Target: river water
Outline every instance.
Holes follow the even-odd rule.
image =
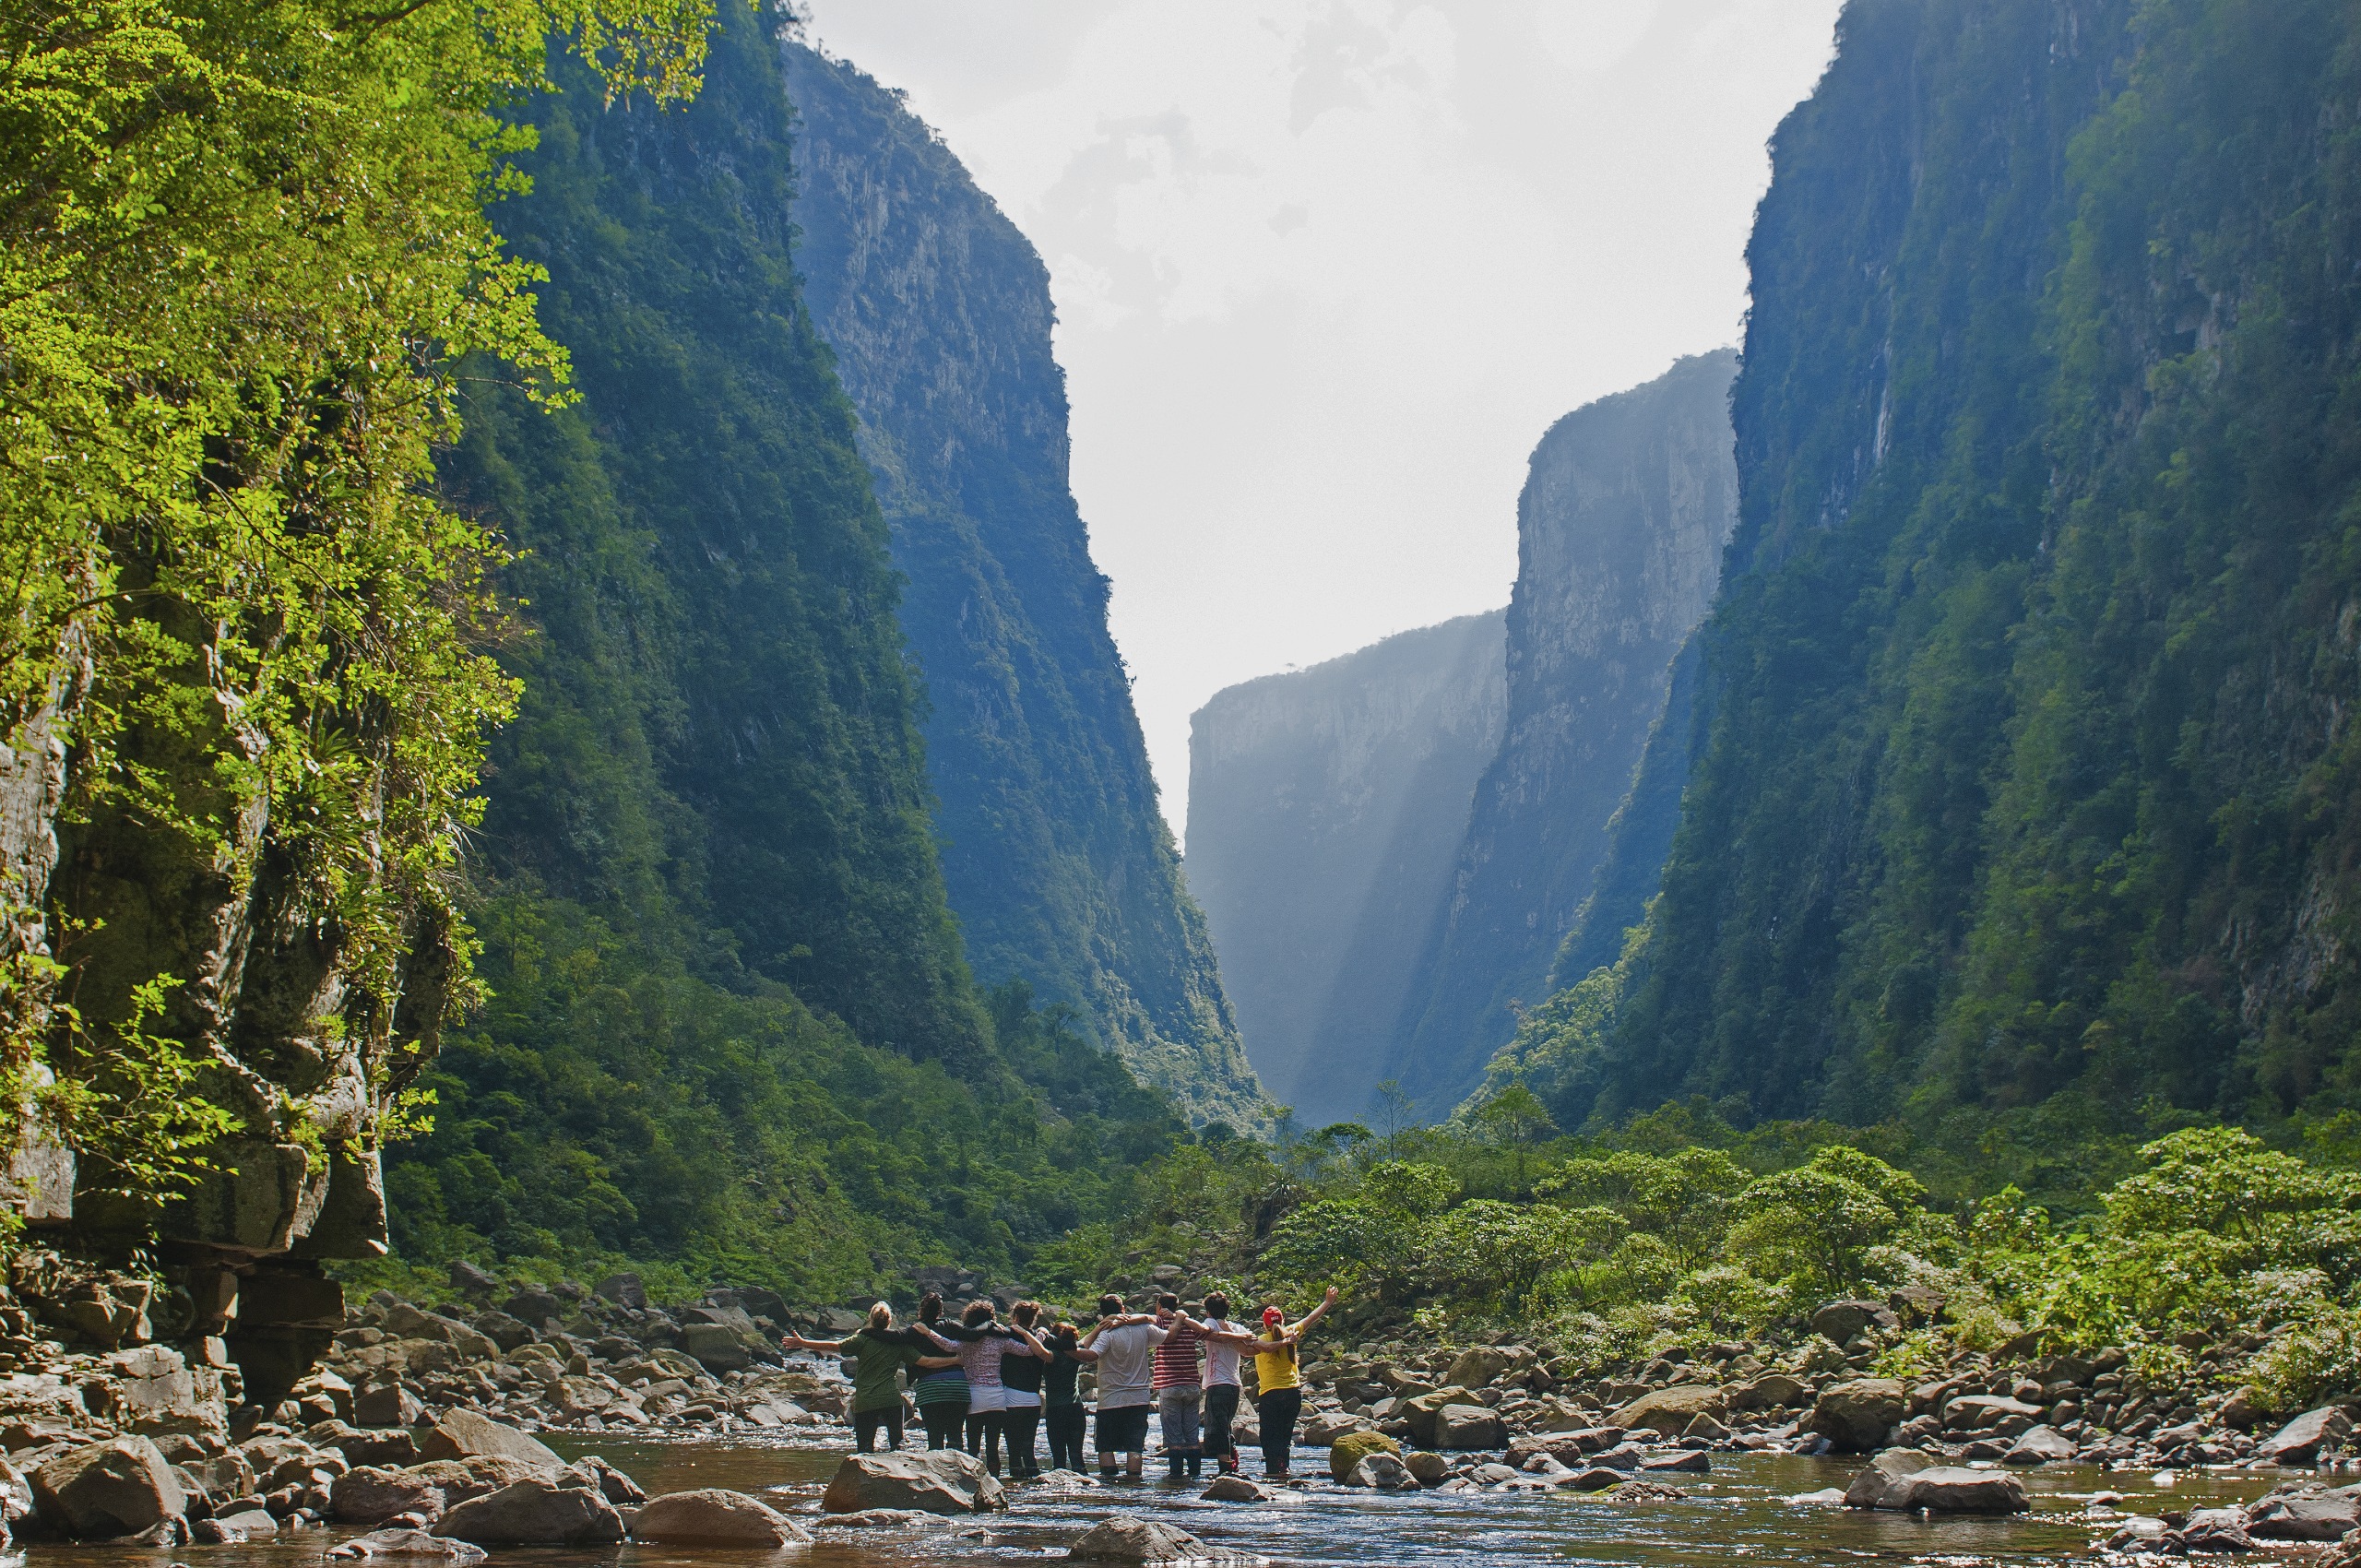
[[[1261,1555],[1276,1562],[1488,1568],[1505,1563],[1650,1565],[1928,1564],[1928,1568],[1979,1568],[2083,1557],[2112,1527],[2086,1515],[2088,1494],[2102,1488],[2123,1493],[2122,1510],[2150,1514],[2254,1499],[2272,1483],[2269,1475],[2184,1472],[2159,1487],[2153,1476],[2058,1467],[2024,1474],[2036,1511],[2015,1519],[1930,1519],[1786,1503],[1786,1497],[1847,1482],[1859,1462],[1753,1455],[1714,1455],[1713,1475],[1666,1477],[1690,1493],[1684,1502],[1631,1506],[1576,1493],[1377,1493],[1331,1486],[1321,1450],[1299,1449],[1294,1469],[1308,1481],[1299,1501],[1273,1506],[1199,1503],[1194,1486],[1151,1480],[1056,1492],[1033,1485],[1012,1489],[1010,1511],[926,1531],[819,1530],[817,1544],[782,1554],[809,1568],[983,1568],[1058,1558],[1072,1537],[1115,1509],[1145,1510],[1221,1548]],[[568,1458],[596,1451],[654,1493],[720,1486],[761,1495],[784,1511],[809,1514],[845,1450],[804,1433],[662,1442],[541,1435]],[[37,1545],[20,1562],[24,1568],[319,1568],[326,1550],[349,1531],[313,1530],[251,1546],[184,1547],[170,1553]],[[522,1550],[495,1552],[492,1568],[687,1568],[748,1555],[630,1545],[599,1550]]]

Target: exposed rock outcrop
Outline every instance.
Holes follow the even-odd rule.
[[[1537,446],[1519,507],[1520,567],[1507,618],[1507,728],[1501,748],[1478,784],[1450,891],[1382,1074],[1437,1110],[1465,1098],[1516,1028],[1516,1006],[1542,1001],[1554,957],[1593,890],[1608,849],[1610,822],[1626,798],[1667,700],[1673,660],[1711,603],[1737,510],[1737,480],[1726,400],[1738,357],[1729,350],[1681,361],[1655,383],[1589,404],[1557,422]]]
[[[1188,836],[1190,884],[1204,906],[1247,1049],[1266,1087],[1309,1125],[1364,1117],[1394,1029],[1447,892],[1477,781],[1499,750],[1506,712],[1504,614],[1497,611],[1403,634],[1311,669],[1262,678],[1220,691],[1192,716]]]
[[[788,88],[799,109],[796,258],[813,318],[862,422],[859,438],[890,529],[894,563],[908,578],[900,621],[928,685],[927,767],[937,798],[943,874],[974,969],[988,984],[1022,977],[1042,1000],[1065,1003],[1142,1077],[1170,1090],[1192,1117],[1258,1126],[1266,1115],[1159,807],[1126,676],[1107,627],[1107,591],[1068,485],[1067,410],[1062,373],[1052,358],[1049,273],[1029,244],[899,98],[852,66],[790,42],[783,46]]]

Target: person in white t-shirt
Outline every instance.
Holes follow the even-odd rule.
[[[1111,1293],[1100,1298],[1100,1320],[1084,1337],[1083,1346],[1096,1349],[1097,1357],[1097,1447],[1102,1478],[1112,1479],[1120,1454],[1127,1475],[1136,1479],[1143,1474],[1152,1394],[1155,1350],[1168,1336],[1169,1331],[1156,1323],[1151,1314],[1125,1314],[1121,1298]]]
[[[1238,1474],[1240,1465],[1230,1430],[1242,1395],[1240,1369],[1240,1354],[1253,1346],[1254,1337],[1245,1325],[1229,1321],[1230,1302],[1225,1292],[1214,1291],[1206,1294],[1203,1306],[1206,1315],[1199,1326],[1205,1347],[1203,1378],[1203,1453],[1216,1463],[1220,1474]]]

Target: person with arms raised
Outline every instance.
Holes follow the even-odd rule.
[[[1287,1324],[1283,1309],[1275,1303],[1266,1305],[1262,1314],[1263,1331],[1254,1340],[1259,1396],[1258,1405],[1265,1474],[1273,1479],[1287,1479],[1296,1427],[1301,1412],[1300,1346],[1305,1336],[1333,1308],[1339,1296],[1334,1286],[1328,1288],[1321,1303],[1295,1324]]]

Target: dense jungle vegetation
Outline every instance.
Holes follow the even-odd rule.
[[[1904,1378],[1940,1363],[1947,1350],[2127,1348],[2142,1374],[2178,1384],[2195,1372],[2195,1350],[2231,1332],[2269,1334],[2256,1388],[2268,1408],[2290,1411],[2361,1386],[2361,1144],[2344,1121],[2290,1155],[2232,1127],[2189,1128],[2144,1146],[2086,1213],[2057,1216],[2011,1186],[1971,1201],[1936,1197],[1907,1169],[1909,1134],[1896,1123],[1858,1130],[1825,1121],[1764,1122],[1740,1132],[1703,1102],[1669,1105],[1606,1134],[1563,1136],[1531,1093],[1512,1087],[1451,1123],[1376,1131],[1348,1123],[1278,1141],[1183,1147],[1155,1166],[1133,1209],[1116,1224],[1086,1225],[1038,1258],[1036,1284],[1085,1301],[1107,1279],[1144,1284],[1152,1266],[1172,1261],[1246,1299],[1308,1305],[1329,1282],[1348,1291],[1335,1334],[1347,1342],[1415,1321],[1422,1328],[1463,1345],[1494,1334],[1560,1348],[1563,1378],[1732,1340],[1803,1341],[1812,1311],[1830,1300],[1907,1296],[1918,1325],[1882,1350],[1875,1370]]]
[[[1961,1193],[2016,1183],[2086,1205],[2149,1136],[2217,1120],[2287,1135],[2354,1104],[2355,694],[2361,452],[2360,26],[2350,7],[2317,0],[2142,0],[2141,4],[1855,0],[1829,77],[1777,134],[1774,181],[1752,241],[1753,305],[1734,406],[1744,508],[1719,607],[1705,630],[1692,771],[1657,901],[1624,955],[1532,1014],[1493,1083],[1526,1082],[1570,1128],[1694,1094],[1738,1100],[1744,1117],[1820,1115],[1857,1125],[1901,1118]]]
[[[934,1261],[1013,1273],[1033,1246],[1122,1203],[1130,1169],[1181,1132],[1168,1105],[1088,1041],[1069,1008],[1037,1008],[1021,980],[980,997],[969,979],[934,852],[916,679],[906,662],[884,523],[854,438],[855,422],[791,268],[791,126],[771,18],[727,6],[711,34],[702,91],[685,107],[610,102],[595,77],[570,70],[564,94],[530,104],[537,145],[515,161],[532,187],[495,211],[512,252],[549,271],[540,317],[571,355],[581,403],[552,414],[483,366],[462,402],[466,431],[442,469],[445,493],[464,512],[498,519],[515,560],[500,576],[524,625],[499,655],[522,689],[518,716],[491,743],[475,908],[491,1003],[443,1044],[433,1130],[388,1157],[399,1257],[429,1267],[454,1254],[560,1268],[628,1257],[680,1282],[721,1277],[832,1301]]]

